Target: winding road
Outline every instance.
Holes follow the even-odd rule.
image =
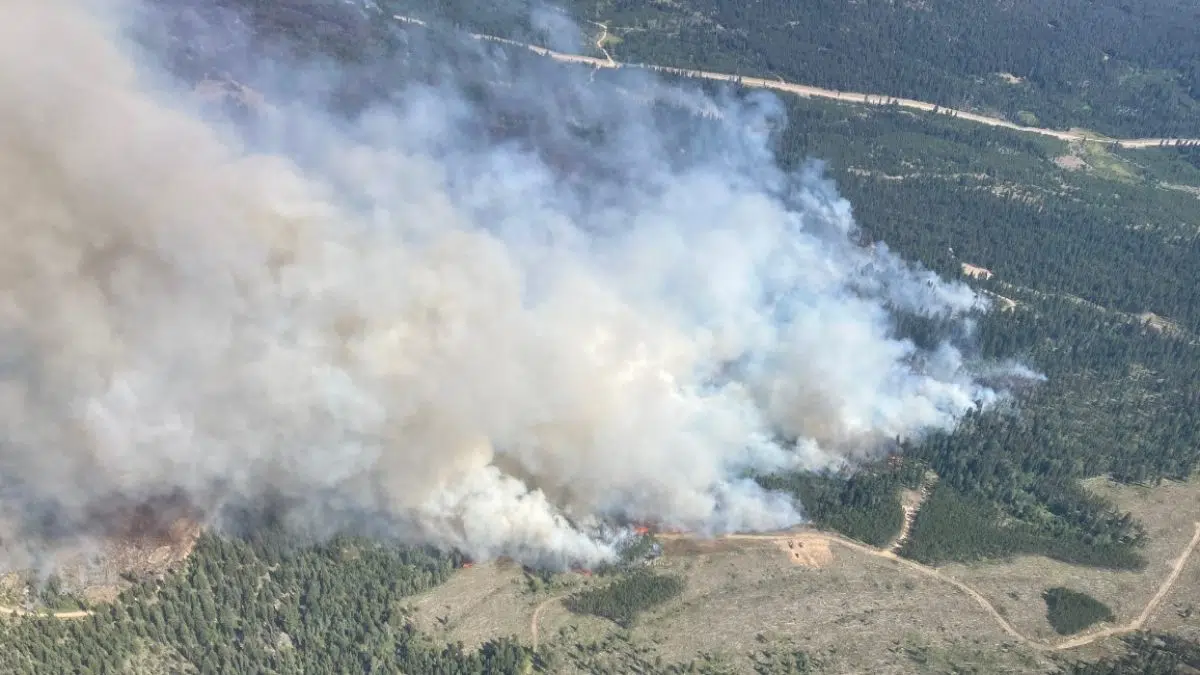
[[[1200,543],[1200,522],[1196,522],[1194,534],[1173,564],[1170,572],[1136,618],[1125,624],[1103,628],[1081,634],[1057,643],[1047,643],[1022,634],[980,593],[966,584],[945,574],[937,569],[900,556],[890,549],[880,549],[828,532],[805,531],[806,535],[820,537],[831,543],[868,555],[889,560],[921,574],[951,585],[971,598],[990,615],[1005,633],[1035,649],[1046,651],[1058,651],[1076,648],[1109,637],[1127,634],[1142,629],[1159,607],[1178,579]],[[9,606],[0,606],[0,614],[20,616],[49,616],[59,619],[80,619],[91,615],[92,611],[78,610],[46,614]],[[785,542],[796,535],[793,531],[788,533],[729,534],[718,539],[729,541]],[[536,606],[531,618],[530,627],[533,650],[539,646],[539,621],[542,613],[550,604],[563,598],[568,594],[559,594],[546,599]],[[692,539],[691,535],[670,533],[658,534],[661,539]]]
[[[609,30],[605,24],[597,23],[603,30],[595,45],[607,58],[600,58],[554,51],[548,48],[489,35],[472,33],[472,38],[516,46],[564,62],[592,65],[597,68],[615,68],[630,67],[675,75],[738,83],[744,86],[770,89],[807,97],[815,97],[868,105],[894,105],[899,107],[942,114],[977,123],[1076,142],[1093,142],[1132,148],[1200,144],[1200,138],[1107,138],[1080,131],[1066,131],[1019,125],[1003,119],[950,108],[923,101],[877,94],[838,91],[778,80],[651,64],[632,64],[615,61],[603,46]],[[970,597],[993,618],[1005,633],[1037,650],[1064,650],[1076,648],[1106,638],[1140,630],[1154,614],[1178,579],[1200,542],[1200,522],[1195,523],[1195,533],[1174,563],[1171,571],[1138,616],[1126,624],[1094,630],[1056,643],[1043,642],[1022,634],[978,591],[932,567],[899,556],[895,551],[906,537],[916,511],[906,510],[904,528],[900,538],[887,549],[879,549],[827,532],[812,532],[831,543],[875,557],[887,559],[921,574],[949,584]],[[9,606],[0,606],[0,614],[19,616],[50,616],[60,619],[80,619],[91,615],[92,611],[78,610],[46,614]],[[539,642],[539,618],[547,606],[566,597],[561,594],[549,598],[537,605],[531,618],[532,647],[537,650]],[[720,538],[726,540],[786,541],[793,533],[765,534],[731,534]],[[393,19],[406,23],[424,26],[425,21],[395,14]],[[690,536],[679,534],[659,534],[664,539],[684,539]]]
[[[830,532],[813,532],[808,534],[819,536],[832,543],[869,555],[890,560],[907,568],[950,585],[970,597],[989,614],[1005,633],[1037,650],[1054,651],[1073,649],[1109,637],[1126,634],[1140,630],[1153,615],[1176,582],[1200,542],[1200,522],[1196,522],[1194,535],[1175,561],[1170,572],[1139,615],[1128,623],[1090,631],[1056,643],[1047,643],[1021,633],[980,593],[966,584],[945,574],[937,569],[900,556],[891,550],[875,548]],[[723,536],[722,540],[752,540],[773,542],[786,541],[796,533],[764,533],[760,534],[734,534]],[[665,539],[686,539],[688,535],[672,535],[658,535]]]
[[[608,58],[601,58],[561,52],[540,46],[485,34],[471,33],[471,37],[518,47],[564,62],[589,65],[599,68],[636,68],[674,75],[737,83],[743,86],[769,89],[806,97],[814,97],[867,105],[893,105],[904,108],[941,114],[981,124],[1051,137],[1070,142],[1092,142],[1128,148],[1148,148],[1160,146],[1200,145],[1200,138],[1111,138],[1076,130],[1061,130],[1021,125],[999,118],[946,107],[929,102],[880,94],[841,91],[777,80],[662,65],[625,63],[614,60],[601,45],[609,32],[606,24],[597,24],[605,29],[596,45]],[[424,26],[425,21],[401,15],[393,15],[393,19],[406,23]]]

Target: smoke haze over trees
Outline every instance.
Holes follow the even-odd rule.
[[[1005,395],[987,383],[998,367],[971,359],[972,318],[988,306],[973,290],[903,262],[882,245],[860,246],[850,206],[813,164],[785,174],[768,146],[785,121],[773,97],[711,97],[634,74],[607,82],[447,35],[382,32],[332,4],[302,3],[236,8],[175,3],[166,19],[136,3],[10,0],[0,61],[2,167],[6,204],[0,323],[9,353],[3,373],[0,511],[18,538],[4,537],[15,555],[95,530],[124,505],[163,500],[212,519],[234,507],[269,507],[300,533],[323,535],[348,527],[466,551],[559,565],[608,557],[613,551],[592,529],[604,517],[650,520],[707,532],[786,526],[803,517],[789,496],[764,490],[747,473],[842,467],[930,429],[949,429],[966,412]],[[293,11],[316,22],[306,40],[332,35],[337,58],[297,55],[308,49],[261,31]],[[940,319],[947,334],[919,345],[894,334],[894,313]],[[662,106],[630,105],[637,95],[671,100],[673,109],[720,108],[719,121],[683,123]],[[259,96],[236,114],[197,102],[202,92],[225,88]]]
[[[606,48],[616,60],[704,69],[785,80],[834,89],[917,99],[949,107],[998,114],[1012,121],[1062,129],[1082,127],[1118,137],[1195,137],[1200,131],[1200,8],[1186,0],[1051,0],[1003,2],[980,0],[861,1],[815,0],[808,2],[766,0],[749,4],[736,0],[685,0],[669,3],[649,3],[638,0],[566,0],[562,3],[577,19],[607,23],[613,40]],[[475,30],[535,39],[540,35],[524,13],[473,0],[456,0],[449,4],[456,19]],[[380,0],[381,5],[399,12],[426,11],[421,0]]]

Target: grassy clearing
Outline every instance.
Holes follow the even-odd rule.
[[[1143,148],[1141,149],[1117,149],[1113,154],[1135,167],[1155,182],[1186,186],[1200,186],[1200,168],[1188,162],[1176,151],[1159,148]]]
[[[1129,162],[1113,152],[1105,144],[1089,142],[1077,145],[1077,153],[1097,176],[1111,180],[1127,183],[1133,183],[1140,178],[1136,167]]]
[[[619,46],[624,40],[619,36],[610,31],[600,43],[600,46],[606,48]]]
[[[822,663],[822,672],[908,673],[929,671],[903,655],[903,646],[914,634],[929,648],[963,667],[990,653],[991,665],[974,672],[1038,672],[1047,670],[1049,662],[1021,645],[1015,645],[970,598],[948,589],[946,585],[888,561],[835,546],[830,564],[819,569],[794,565],[770,543],[686,557],[668,556],[663,563],[687,576],[687,589],[678,601],[640,622],[631,633],[638,642],[655,644],[668,662],[678,662],[719,645],[741,665],[733,672],[754,672],[748,657],[767,645],[790,645]]]

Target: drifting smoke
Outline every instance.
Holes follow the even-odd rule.
[[[617,94],[617,86],[531,57],[519,67],[486,44],[460,47],[486,77],[506,77],[502,104],[525,113],[538,137],[561,143],[565,156],[492,134],[462,75],[435,63],[436,77],[361,108],[348,120],[312,102],[358,75],[326,63],[295,64],[279,56],[246,69],[259,92],[310,89],[311,96],[279,96],[255,118],[253,133],[200,106],[187,84],[172,83],[125,42],[94,1],[0,0],[0,200],[0,508],[11,527],[10,554],[86,534],[109,505],[179,499],[207,517],[264,504],[282,505],[286,523],[316,534],[351,525],[486,557],[505,554],[545,565],[602,559],[612,551],[590,528],[609,517],[648,520],[703,531],[774,528],[801,521],[799,506],[749,479],[751,472],[838,467],[873,454],[894,438],[952,426],[967,410],[1003,395],[979,383],[965,355],[948,342],[926,351],[893,336],[891,310],[954,320],[963,330],[985,303],[967,288],[906,264],[882,247],[857,246],[851,210],[814,165],[789,175],[776,168],[768,134],[782,122],[773,99],[717,100],[631,74],[622,85],[721,114],[686,129]],[[189,43],[253,41],[253,35],[213,35],[211,25]],[[580,141],[575,128],[603,128],[602,138]],[[408,37],[408,58],[420,58],[419,37]]]

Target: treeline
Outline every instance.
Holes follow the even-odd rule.
[[[581,614],[590,614],[608,619],[623,627],[630,627],[640,614],[676,598],[683,592],[685,585],[683,579],[675,575],[657,573],[651,570],[642,568],[631,571],[603,586],[578,592],[564,602],[570,611]]]
[[[1088,540],[1077,531],[1064,528],[1064,534],[1055,537],[1033,524],[1008,517],[995,503],[978,496],[965,495],[947,484],[939,483],[918,512],[908,539],[900,551],[901,555],[931,565],[949,562],[969,562],[984,559],[1003,559],[1018,555],[1043,555],[1071,563],[1115,569],[1140,569],[1145,563],[1134,543],[1100,543]]]
[[[535,664],[532,651],[507,638],[490,641],[477,650],[466,650],[460,645],[439,646],[417,632],[404,610],[406,597],[444,581],[453,570],[457,560],[425,550],[388,546],[344,537],[320,546],[295,547],[282,535],[259,536],[255,542],[206,535],[201,538],[185,570],[160,582],[143,583],[124,593],[116,603],[100,607],[87,620],[11,619],[0,633],[0,672],[27,674],[127,672],[135,666],[146,671],[196,672],[200,675],[234,673],[284,673],[337,674],[391,672],[430,673],[525,673]]]
[[[906,462],[890,466],[886,462],[870,469],[846,474],[819,474],[804,472],[759,476],[756,480],[765,488],[789,493],[804,507],[806,516],[818,526],[838,531],[850,537],[878,547],[884,546],[900,532],[904,520],[899,498],[901,488],[918,488],[925,470],[916,463]]]

